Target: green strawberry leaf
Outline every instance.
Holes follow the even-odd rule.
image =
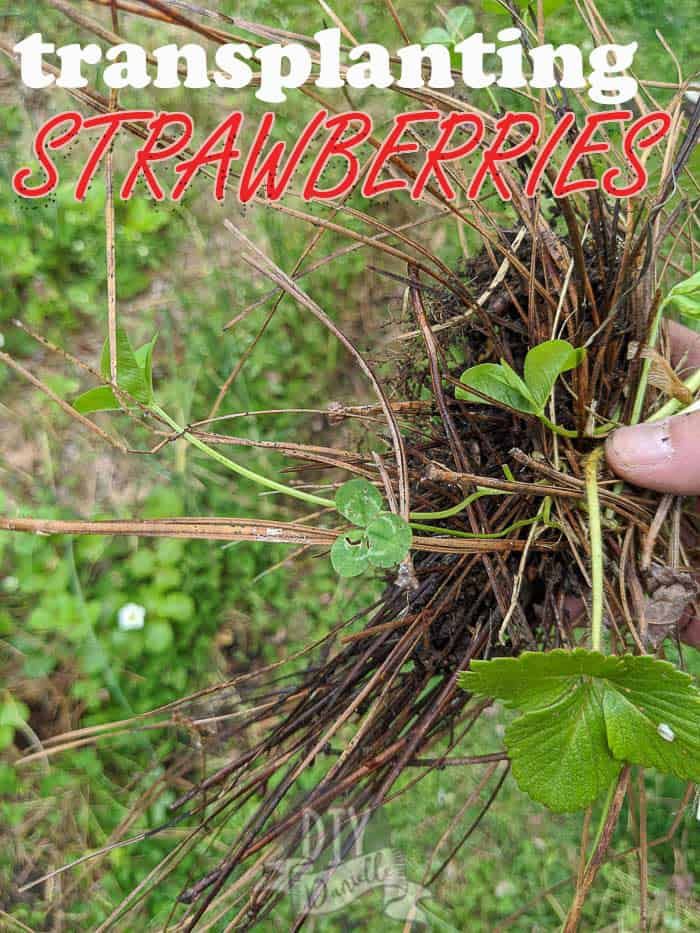
[[[647,656],[605,656],[597,652],[559,649],[546,653],[525,652],[518,657],[473,662],[470,671],[459,674],[458,685],[474,694],[494,697],[524,712],[506,729],[505,742],[519,786],[534,799],[559,812],[579,809],[591,803],[614,779],[624,762],[650,767],[685,780],[700,781],[700,694],[689,676],[666,662]]]
[[[524,364],[524,379],[530,394],[534,401],[538,411],[542,411],[548,401],[558,377],[564,373],[578,367],[585,357],[586,352],[584,348],[576,349],[567,341],[563,340],[549,340],[533,348],[528,352]]]
[[[476,694],[495,697],[503,702],[506,707],[526,711],[543,708],[563,698],[571,689],[572,679],[581,675],[604,676],[617,668],[619,659],[581,649],[570,650],[556,649],[549,652],[525,652],[517,658],[498,658],[488,661],[473,661],[468,672],[459,673],[459,685],[464,689]]]
[[[381,513],[369,522],[366,530],[369,547],[368,554],[369,561],[376,567],[389,568],[401,563],[408,554],[412,541],[412,531],[408,523],[400,516],[390,513]]]
[[[625,655],[623,670],[609,679],[612,689],[606,690],[603,705],[609,745],[615,757],[631,763],[653,768],[684,780],[700,781],[700,693],[693,685],[690,676],[673,667],[670,663],[657,660],[650,656],[633,657]]]
[[[381,493],[370,483],[366,479],[359,478],[348,481],[337,490],[335,498],[335,503],[337,511],[355,525],[363,527],[381,512],[383,504]]]
[[[349,578],[359,576],[369,568],[369,556],[367,543],[364,536],[359,543],[353,542],[348,534],[338,536],[333,544],[330,555],[333,568],[340,577]]]
[[[463,389],[457,388],[455,393],[457,398],[473,403],[489,404],[489,400],[504,405],[509,408],[526,413],[535,413],[536,409],[526,385],[511,368],[492,363],[485,363],[473,367],[465,371],[460,378],[461,383],[468,388],[475,389],[482,393],[487,399]]]
[[[521,790],[555,812],[568,812],[586,807],[599,797],[616,778],[623,764],[611,755],[607,742],[604,718],[601,713],[599,693],[595,681],[583,682],[557,702],[542,709],[522,715],[507,727],[504,739],[512,764],[513,774]]]

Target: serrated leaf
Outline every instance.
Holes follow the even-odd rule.
[[[489,399],[515,410],[530,413],[535,413],[535,407],[529,397],[527,387],[512,369],[508,371],[502,365],[491,363],[484,363],[473,367],[464,372],[460,378],[461,383],[470,389],[476,389],[489,398],[485,399],[472,392],[457,388],[455,393],[457,398],[473,403],[489,404]]]
[[[600,697],[594,681],[582,682],[556,703],[539,710],[522,715],[507,727],[504,741],[512,762],[513,773],[520,789],[555,812],[570,812],[586,807],[612,784],[623,764],[612,756],[607,743],[604,718],[601,713]]]
[[[82,414],[89,414],[94,412],[120,410],[120,406],[112,390],[109,386],[100,386],[87,391],[77,398],[73,403],[75,410]]]
[[[363,539],[358,543],[354,543],[350,540],[348,535],[340,535],[333,543],[330,554],[332,566],[338,575],[345,578],[350,578],[361,575],[369,567],[369,558],[367,542]]]
[[[533,399],[538,410],[543,410],[560,375],[578,367],[585,357],[586,349],[576,349],[566,340],[549,340],[529,350],[524,363],[524,379],[530,394]]]
[[[655,768],[663,773],[672,774],[683,780],[700,781],[700,693],[693,685],[690,676],[674,668],[670,663],[657,660],[650,656],[635,657],[627,656],[622,670],[611,677],[603,699],[603,706],[609,745],[616,758],[635,764]]]
[[[518,657],[472,662],[471,670],[458,675],[459,686],[475,694],[494,697],[525,713],[508,727],[505,740],[518,784],[531,796],[555,810],[575,810],[593,801],[610,775],[614,776],[623,762],[656,768],[685,780],[700,781],[700,694],[688,675],[651,656],[607,656],[580,648],[573,651],[557,650],[547,653],[526,652]],[[588,746],[579,733],[580,722],[585,720],[590,739]],[[574,783],[564,778],[567,772],[578,775]],[[560,769],[559,761],[566,757],[567,770]]]
[[[382,497],[379,491],[365,479],[359,478],[348,481],[337,490],[335,498],[335,503],[337,511],[355,525],[364,527],[372,519],[380,513],[383,505]]]
[[[457,675],[459,686],[472,693],[499,699],[509,708],[526,711],[543,708],[563,698],[572,688],[575,678],[585,675],[602,677],[613,673],[619,667],[620,659],[584,649],[567,650],[556,649],[549,652],[524,652],[516,658],[498,658],[488,661],[476,660],[471,663],[470,669]]]
[[[412,530],[406,521],[398,515],[387,513],[382,513],[372,520],[367,526],[366,530],[369,547],[368,554],[369,561],[376,567],[389,568],[401,563],[408,553],[412,542]]]

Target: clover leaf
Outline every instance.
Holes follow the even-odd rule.
[[[496,403],[527,414],[532,414],[544,419],[544,410],[559,376],[579,366],[586,357],[585,348],[576,349],[566,340],[551,340],[532,348],[525,357],[523,378],[522,379],[504,359],[499,364],[485,363],[472,367],[463,373],[459,380],[467,389],[457,388],[455,393],[457,398],[473,403]]]
[[[151,341],[134,351],[125,330],[118,326],[116,347],[117,355],[117,383],[130,396],[145,405],[150,405],[154,398],[152,379],[152,358],[157,338],[157,334]],[[72,405],[79,413],[86,414],[101,411],[120,410],[121,406],[110,386],[100,386],[83,393]],[[111,377],[111,370],[109,342],[105,341],[101,358],[101,372],[104,379],[108,381]]]
[[[337,511],[355,525],[364,526],[373,518],[381,512],[383,503],[382,497],[376,487],[364,479],[355,479],[347,482],[336,491],[335,502]]]
[[[377,567],[384,568],[389,568],[398,564],[407,556],[412,540],[412,532],[410,527],[404,519],[393,513],[383,512],[374,518],[366,527],[367,540],[369,546],[368,555],[370,563]]]
[[[350,578],[361,575],[369,568],[368,546],[365,536],[361,535],[359,541],[353,541],[349,533],[337,537],[331,549],[331,562],[333,567],[338,575],[345,578]]]
[[[559,649],[546,653],[525,652],[518,657],[473,662],[469,671],[459,674],[458,685],[474,694],[499,698],[506,706],[523,712],[506,728],[505,741],[517,783],[529,796],[557,812],[577,810],[589,805],[613,782],[625,762],[650,767],[685,780],[700,781],[700,694],[689,676],[668,663],[649,656],[606,656],[593,651]]]
[[[408,554],[412,541],[411,527],[402,517],[382,510],[383,500],[378,490],[365,479],[355,479],[349,481],[339,488],[336,494],[335,503],[338,512],[358,527],[342,534],[335,541],[331,550],[331,562],[338,575],[348,578],[358,576],[370,567],[389,568],[401,563]]]

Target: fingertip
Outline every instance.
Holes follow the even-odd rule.
[[[652,423],[620,428],[609,437],[606,443],[606,457],[611,470],[631,484],[661,492],[682,495],[700,495],[700,411]]]

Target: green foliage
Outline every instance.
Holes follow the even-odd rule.
[[[16,317],[47,335],[64,339],[67,332],[74,331],[88,320],[103,315],[106,286],[106,266],[104,240],[104,188],[101,181],[95,181],[88,197],[81,203],[75,202],[71,183],[60,184],[54,200],[33,204],[13,196],[3,181],[6,192],[0,199],[0,293],[3,299],[0,308],[0,326]],[[155,271],[170,252],[177,233],[174,208],[167,206],[156,207],[145,198],[135,198],[127,202],[116,201],[116,210],[119,235],[119,301],[127,301],[145,292]],[[27,337],[8,329],[4,333],[10,353],[29,352],[33,346]]]
[[[665,309],[672,311],[677,315],[681,323],[695,330],[700,330],[700,269],[685,280],[674,286],[669,293],[664,302]]]
[[[387,569],[397,565],[408,555],[412,540],[412,532],[408,523],[400,516],[382,510],[383,503],[380,492],[365,479],[354,479],[344,484],[336,493],[335,502],[338,512],[358,527],[339,536],[331,548],[331,562],[338,575],[346,578],[358,576],[372,566]]]
[[[445,26],[430,28],[422,35],[422,44],[439,44],[454,45],[462,39],[472,33],[475,27],[475,16],[471,8],[467,6],[457,6],[448,11],[445,18]]]
[[[324,561],[264,574],[289,551],[250,544],[224,548],[201,542],[78,540],[73,547],[82,600],[68,571],[68,539],[0,535],[0,644],[6,644],[0,681],[14,686],[12,664],[18,663],[18,683],[30,682],[33,690],[65,691],[78,726],[123,718],[126,708],[107,682],[111,670],[128,708],[146,710],[260,663],[272,662],[328,632],[338,621],[340,592],[346,618],[372,600],[365,580],[360,601],[345,605],[346,592]],[[156,315],[166,352],[159,353],[159,397],[173,413],[205,411],[235,360],[254,337],[267,309],[255,312],[221,340],[221,328],[235,304],[259,297],[259,282],[215,261],[220,218],[208,194],[203,212],[158,205],[141,197],[117,205],[118,293],[135,343],[151,335]],[[59,188],[56,201],[30,204],[12,196],[8,174],[26,159],[35,127],[13,106],[2,109],[5,137],[27,130],[16,153],[0,152],[0,327],[10,352],[34,353],[37,345],[3,323],[17,316],[59,342],[94,346],[95,334],[105,333],[104,203],[99,180],[83,204],[73,202],[71,180]],[[0,848],[0,890],[9,901],[1,905],[30,928],[43,929],[52,915],[39,887],[12,900],[29,858],[35,871],[51,869],[105,843],[151,781],[139,779],[156,759],[165,760],[177,744],[156,730],[141,750],[131,734],[50,758],[51,771],[0,763],[0,823],[9,829]],[[453,925],[463,929],[465,916],[476,933],[493,929],[504,917],[577,869],[578,825],[571,819],[543,827],[541,814],[524,812],[522,797],[509,779],[478,832],[479,858],[466,846],[453,880],[447,871],[436,882],[436,895]],[[338,345],[310,320],[299,341],[299,313],[285,301],[226,399],[230,412],[309,404],[309,398],[326,400],[338,357]],[[148,459],[137,465],[152,491],[128,509],[146,518],[186,514],[275,513],[276,497],[255,498],[247,485],[224,481],[200,463],[185,464],[164,452],[154,484]],[[155,836],[109,854],[108,869],[97,882],[80,870],[67,874],[61,916],[67,929],[95,929],[173,846],[173,836]],[[692,43],[682,41],[697,23],[695,4],[685,0],[671,6],[652,0],[605,1],[601,7],[619,42],[641,41],[639,72],[675,83],[675,66],[654,35],[660,29],[684,65],[692,65]],[[436,829],[459,804],[451,769],[433,769],[399,807],[389,807],[393,844],[409,858],[409,878],[420,878],[433,853]],[[584,926],[635,929],[639,918],[629,877],[620,882],[605,865]],[[248,218],[282,267],[290,269],[306,248],[309,234],[272,211],[254,210]],[[675,870],[672,843],[649,850],[651,878],[659,879],[649,906],[667,905],[660,929],[692,929],[670,880]],[[366,270],[366,256],[358,250],[312,276],[314,293],[332,309]],[[203,868],[185,861],[172,880],[163,882],[133,922],[142,929],[162,929],[181,887]],[[10,25],[21,22],[24,35],[41,30],[54,41],[74,41],[74,28],[54,11],[17,2],[9,5]],[[665,834],[680,792],[677,779],[648,774],[650,838]],[[398,35],[382,4],[359,7],[342,2],[336,12],[354,29],[360,12],[362,32],[391,47]],[[33,513],[62,519],[71,514],[56,506],[44,473],[39,473],[22,500]],[[369,909],[363,897],[341,917],[327,919],[330,930],[352,922],[372,931],[386,928],[380,903]],[[265,441],[299,431],[298,417],[288,414],[248,421],[251,436]],[[475,747],[494,748],[496,722],[483,716],[452,754],[473,755]],[[556,899],[539,898],[520,921],[524,928],[554,929]],[[147,608],[144,630],[120,633],[115,622],[119,606],[133,599]],[[281,27],[308,32],[309,4],[294,0],[275,11]],[[133,826],[134,832],[164,823],[174,791],[166,789]],[[575,12],[563,11],[547,25],[547,39],[555,44],[575,41]],[[487,37],[503,24],[508,12],[494,0],[472,6]],[[232,613],[244,630],[222,654],[213,643]],[[428,14],[414,5],[399,12],[410,35],[419,35]],[[282,465],[278,455],[264,450],[248,454],[260,468],[272,473]],[[249,21],[267,21],[271,5],[254,0],[244,10]],[[278,123],[293,140],[300,114],[279,108]],[[442,257],[450,264],[458,257],[457,237],[446,237]],[[169,301],[165,312],[145,294],[153,283]],[[171,645],[158,654],[160,625],[173,631]],[[699,876],[693,846],[684,851],[688,872]],[[241,3],[221,0],[221,12],[241,16]],[[208,106],[187,91],[185,108]],[[345,244],[323,235],[328,251]],[[15,409],[17,396],[6,392],[3,402]],[[675,92],[655,89],[661,104]],[[488,4],[496,13],[490,20],[482,14]],[[56,388],[66,398],[77,389]],[[637,843],[628,836],[619,848]],[[471,768],[459,780],[472,781]],[[196,278],[200,262],[207,275]],[[56,429],[62,417],[51,412]]]
[[[583,348],[576,349],[565,340],[551,340],[532,348],[525,357],[523,380],[504,359],[499,364],[487,363],[472,367],[463,373],[460,380],[466,389],[456,388],[455,393],[457,398],[471,403],[496,404],[527,414],[535,415],[554,432],[567,436],[576,436],[576,432],[561,427],[550,422],[545,415],[545,408],[559,376],[579,366],[585,358],[587,351]]]
[[[15,730],[22,727],[27,721],[29,717],[29,708],[23,703],[15,699],[9,691],[4,691],[0,696],[0,750],[9,746],[13,742]]]
[[[486,12],[498,14],[505,16],[509,15],[508,9],[506,4],[497,2],[499,0],[482,0],[483,9]],[[549,16],[564,6],[566,0],[543,0],[542,8],[545,16]],[[515,0],[515,5],[525,12],[529,4],[528,0]]]
[[[525,652],[519,657],[472,662],[470,671],[459,674],[459,685],[473,694],[497,698],[523,713],[509,725],[504,736],[514,775],[522,791],[557,812],[577,810],[589,805],[610,785],[625,762],[659,770],[685,780],[700,781],[700,694],[689,676],[668,663],[648,656],[606,656],[593,651],[558,649],[548,653]]]
[[[150,405],[154,401],[152,370],[152,361],[157,335],[137,350],[133,349],[126,333],[122,327],[117,327],[117,384],[134,399],[145,405]],[[119,410],[121,406],[109,386],[101,386],[88,391],[80,396],[73,404],[76,410],[83,414],[109,410]],[[106,381],[110,379],[110,358],[109,341],[104,343],[101,360],[101,372]]]
[[[472,403],[492,401],[524,413],[542,415],[558,377],[579,366],[585,358],[586,352],[583,348],[576,349],[565,340],[550,340],[531,349],[525,357],[523,380],[504,359],[498,364],[487,363],[474,366],[463,373],[460,380],[468,389],[456,389],[456,397]]]
[[[481,403],[496,402],[521,412],[534,414],[536,410],[534,401],[530,397],[527,386],[504,360],[501,364],[487,363],[475,366],[464,372],[460,380],[464,385],[482,394],[458,388],[455,391],[456,397],[471,403]]]
[[[381,495],[375,486],[363,479],[355,479],[347,482],[336,491],[335,502],[337,511],[349,521],[356,525],[364,527],[382,511],[383,501]]]

